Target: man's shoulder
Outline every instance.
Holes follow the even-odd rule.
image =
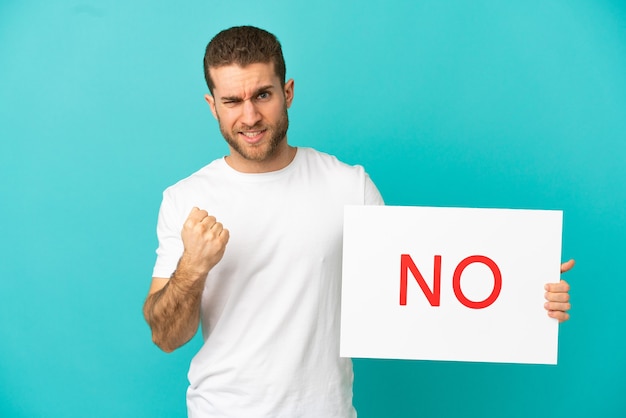
[[[196,190],[206,184],[210,179],[220,175],[224,168],[225,163],[223,158],[220,158],[213,161],[194,172],[188,176],[180,180],[166,188],[166,192],[172,193],[173,192],[183,192],[187,190]]]
[[[382,197],[362,166],[357,164],[353,165],[342,161],[336,156],[310,148],[298,149],[302,151],[303,169],[304,175],[316,183],[323,186],[324,193],[328,196],[332,195],[341,196],[340,201],[345,203],[356,204],[382,204]]]
[[[302,151],[306,160],[312,163],[318,164],[326,168],[337,169],[335,170],[350,172],[363,172],[364,168],[360,165],[355,165],[347,163],[341,160],[337,156],[311,148],[305,148],[299,147],[299,152]]]

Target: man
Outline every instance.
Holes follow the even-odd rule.
[[[152,282],[144,307],[144,315],[151,328],[155,344],[169,353],[192,339],[200,323],[205,343],[190,364],[187,400],[189,417],[356,417],[352,403],[352,360],[339,357],[339,321],[343,208],[347,204],[384,204],[379,192],[362,167],[345,165],[333,157],[308,148],[294,148],[287,143],[288,111],[294,96],[294,80],[285,81],[285,66],[280,44],[272,34],[254,27],[236,27],[221,32],[208,44],[204,60],[206,80],[211,94],[205,98],[230,148],[230,155],[213,162],[165,191],[157,225],[159,244]],[[547,314],[561,321],[568,319],[568,283],[546,285]],[[561,267],[564,272],[573,266],[572,260]]]

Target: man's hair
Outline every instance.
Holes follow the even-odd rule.
[[[229,65],[236,64],[242,67],[255,63],[273,63],[275,72],[284,86],[285,80],[286,68],[281,46],[277,38],[272,34],[262,29],[251,26],[238,26],[219,32],[207,45],[204,57],[204,75],[209,89],[212,95],[215,86],[209,72],[209,68],[216,68]]]

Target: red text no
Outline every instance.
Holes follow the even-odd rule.
[[[493,304],[499,296],[502,285],[502,276],[499,268],[495,262],[486,256],[478,255],[473,255],[462,260],[455,269],[452,279],[452,286],[457,300],[467,307],[474,309],[483,309]],[[409,255],[402,253],[401,258],[400,287],[400,305],[407,305],[407,297],[408,273],[410,271],[428,300],[431,306],[440,306],[441,276],[441,266],[442,258],[439,254],[434,256],[434,277],[432,291],[428,286],[423,276]],[[494,285],[491,293],[484,301],[471,301],[464,295],[460,284],[461,280],[461,276],[466,267],[474,263],[480,263],[485,265],[491,270],[494,280]]]

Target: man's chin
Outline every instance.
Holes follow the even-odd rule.
[[[233,147],[231,143],[231,152],[235,152],[242,158],[249,161],[256,162],[261,162],[266,161],[270,159],[276,151],[276,147],[272,147],[268,144],[257,144],[253,145],[245,144],[238,144]]]

